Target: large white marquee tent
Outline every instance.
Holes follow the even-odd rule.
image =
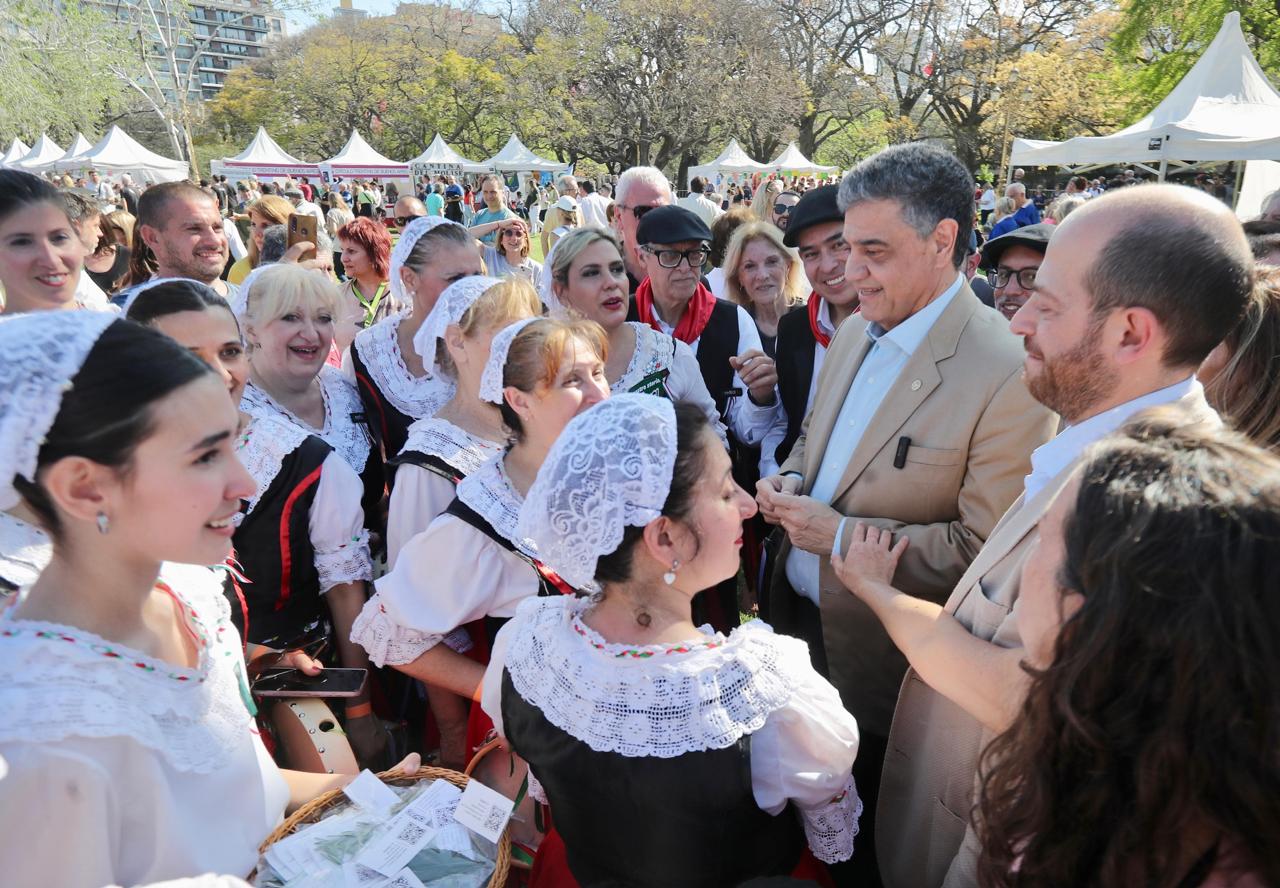
[[[691,181],[693,177],[713,178],[718,174],[739,175],[759,172],[766,173],[772,171],[772,167],[752,160],[741,147],[736,138],[731,140],[720,154],[709,163],[690,167],[688,171],[688,180]]]
[[[246,177],[253,176],[265,179],[296,176],[319,176],[318,165],[305,162],[284,151],[260,125],[254,139],[240,154],[211,163],[211,172],[215,175],[225,175],[229,177]]]
[[[66,171],[79,171],[95,169],[106,175],[128,173],[142,181],[181,181],[190,177],[190,169],[185,162],[166,158],[144,147],[117,126],[112,126],[110,130],[98,143],[87,150],[73,155],[70,150],[63,158],[53,162],[54,169]]]

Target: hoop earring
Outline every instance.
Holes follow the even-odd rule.
[[[670,586],[674,584],[676,577],[676,571],[679,566],[679,560],[673,560],[670,570],[663,574],[663,579],[666,585]]]
[[[96,521],[97,528],[100,534],[107,535],[110,530],[110,525],[109,518],[104,511],[97,512]]]

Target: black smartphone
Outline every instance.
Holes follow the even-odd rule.
[[[367,670],[355,668],[331,668],[322,670],[318,675],[309,676],[296,668],[265,670],[252,685],[253,694],[262,697],[354,697],[362,691],[367,679]]]

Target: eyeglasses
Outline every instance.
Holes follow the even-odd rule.
[[[417,218],[421,218],[421,216],[414,215],[412,216],[396,216],[394,219],[397,227],[402,229]]]
[[[667,269],[673,269],[678,268],[682,261],[687,261],[691,268],[700,268],[707,260],[710,254],[709,250],[704,248],[682,251],[667,249],[653,249],[645,245],[642,249],[656,257],[660,266]]]
[[[522,239],[524,236],[524,231],[520,228],[510,228],[502,232],[502,236],[510,238],[513,237]]]
[[[788,215],[794,210],[795,205],[774,204],[774,213],[778,215]]]
[[[618,208],[624,210],[629,210],[638,222],[643,216],[652,210],[659,207],[648,205],[634,206],[629,206],[618,204]]]
[[[1034,288],[1038,268],[1027,268],[1019,270],[1015,270],[1000,266],[990,277],[994,287],[998,289],[1006,287],[1012,278],[1016,277],[1019,287],[1025,290],[1030,290]]]

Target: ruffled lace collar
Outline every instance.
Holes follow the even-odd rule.
[[[200,654],[196,668],[186,668],[148,657],[135,650],[73,627],[0,615],[0,712],[0,742],[53,743],[72,737],[93,738],[129,737],[156,753],[181,772],[211,773],[224,767],[254,726],[239,689],[243,670],[239,636],[232,625],[219,574],[206,568],[166,564],[161,575],[174,594],[198,643]]]
[[[703,639],[674,645],[631,646],[609,644],[582,623],[581,616],[591,603],[586,599],[555,597],[527,599],[518,606],[505,665],[516,691],[552,723],[597,751],[636,757],[672,758],[690,752],[724,748],[761,728],[770,715],[790,701],[802,677],[812,668],[803,642],[774,634],[767,625],[753,620],[726,637],[704,630]]]
[[[0,577],[15,587],[24,588],[33,584],[50,560],[52,553],[52,543],[48,536],[37,527],[6,512],[0,512]]]
[[[296,423],[284,421],[268,416],[254,416],[236,441],[236,454],[256,483],[255,493],[247,502],[246,514],[251,513],[282,468],[284,460],[300,446],[311,435]]]
[[[434,415],[454,394],[455,383],[435,368],[430,368],[424,377],[413,376],[404,361],[397,336],[399,325],[406,315],[397,315],[383,320],[360,332],[353,343],[373,384],[387,401],[399,412],[412,418],[421,418]]]
[[[365,425],[353,418],[364,411],[357,390],[337,368],[325,365],[318,375],[325,408],[325,420],[323,428],[315,429],[277,401],[268,393],[251,382],[246,385],[241,406],[247,412],[254,415],[285,418],[310,434],[315,434],[331,445],[358,474],[363,473],[371,451],[371,442]]]
[[[516,530],[523,498],[514,488],[506,472],[503,462],[503,454],[499,454],[481,465],[458,484],[456,496],[487,522],[500,535],[530,557],[537,557],[536,548],[528,540],[521,540]]]
[[[675,348],[673,338],[654,329],[646,324],[635,322],[628,322],[635,332],[635,348],[628,366],[620,379],[611,384],[611,392],[616,393],[630,391],[633,387],[658,371],[669,369],[672,365]]]
[[[506,451],[503,444],[478,437],[447,420],[436,417],[428,417],[414,422],[409,428],[406,443],[401,453],[415,452],[439,458],[459,472],[464,477],[471,475],[486,462]]]

